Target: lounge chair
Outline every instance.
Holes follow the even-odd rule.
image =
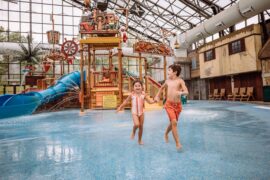
[[[222,88],[219,94],[215,95],[214,98],[216,100],[226,99],[225,98],[225,88]]]
[[[218,89],[214,89],[213,94],[209,94],[209,100],[214,100],[215,97],[218,93]]]
[[[239,94],[239,88],[237,87],[238,88],[234,88],[232,93],[230,95],[229,93],[227,97],[228,99],[229,100],[233,100],[234,101],[235,100],[235,96]]]
[[[242,95],[240,100],[242,101],[243,100],[249,101],[251,97],[254,101],[254,96],[253,95],[254,91],[254,87],[247,87],[247,91],[246,94],[244,94]]]
[[[235,95],[235,100],[241,100],[241,98],[245,93],[246,95],[246,87],[241,87],[239,93],[240,94]]]

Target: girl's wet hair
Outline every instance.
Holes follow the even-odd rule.
[[[143,85],[143,84],[141,80],[137,79],[133,81],[133,87],[136,83],[140,83],[142,87]]]
[[[175,63],[171,65],[167,68],[171,68],[173,72],[177,72],[176,75],[179,76],[181,72],[181,65],[176,63]]]

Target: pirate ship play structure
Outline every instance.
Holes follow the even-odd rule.
[[[172,56],[172,50],[163,44],[159,43],[152,43],[144,41],[139,41],[135,43],[131,54],[126,53],[128,48],[122,47],[122,43],[126,43],[128,37],[126,31],[128,28],[128,23],[126,20],[126,26],[119,27],[119,17],[113,12],[107,12],[107,1],[95,1],[94,5],[91,9],[87,0],[85,3],[86,7],[80,23],[80,39],[78,44],[73,40],[65,40],[61,47],[61,51],[54,49],[44,59],[43,63],[45,72],[52,66],[55,72],[54,64],[57,60],[58,62],[71,64],[78,50],[80,54],[80,72],[74,72],[64,75],[59,79],[44,77],[36,80],[37,87],[36,92],[27,92],[26,94],[6,95],[1,97],[2,106],[0,110],[2,117],[8,117],[16,115],[20,115],[49,110],[55,110],[60,107],[80,107],[82,112],[86,109],[112,109],[117,107],[123,100],[131,90],[133,81],[137,78],[145,81],[145,89],[150,96],[154,95],[161,85],[147,74],[147,70],[152,68],[148,63],[145,54],[155,54],[164,58],[164,78],[166,78],[166,56]],[[136,74],[129,72],[123,68],[122,58],[132,58],[138,61],[138,73]],[[96,60],[101,51],[108,59],[108,67],[103,66],[100,70],[96,68],[97,65]],[[60,34],[55,32],[53,27],[53,31],[48,32],[48,40],[54,45]],[[24,107],[17,113],[12,115],[13,108]],[[123,11],[128,20],[128,11],[125,9],[117,9]],[[118,60],[113,64],[113,58]]]

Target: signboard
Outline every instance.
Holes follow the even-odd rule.
[[[116,108],[117,106],[117,96],[115,95],[103,95],[103,108]]]

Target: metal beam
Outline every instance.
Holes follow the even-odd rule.
[[[174,16],[189,24],[191,27],[195,27],[196,25],[190,22],[176,14],[172,12],[167,9],[166,9],[158,4],[151,1],[152,0],[147,0],[147,2],[149,2],[159,8],[167,12],[173,16]],[[171,3],[170,6],[172,5]]]
[[[160,42],[160,41],[148,35],[147,35],[144,33],[136,29],[135,33],[136,32],[140,32],[139,33],[144,35],[146,37],[151,37],[151,39],[155,39],[155,41]],[[111,1],[109,2],[111,3],[119,8],[125,8]],[[129,20],[137,24],[139,23],[134,20],[130,18]],[[156,34],[157,34],[157,33],[149,29],[148,29],[151,33]],[[146,19],[145,20],[147,21],[152,24],[153,24],[153,23]],[[121,14],[117,12],[115,12],[118,14]],[[135,29],[133,26],[132,29]],[[157,27],[159,27],[158,24]],[[130,27],[132,26],[127,26]]]
[[[178,30],[181,30],[179,27],[172,23],[167,19],[164,18],[158,14],[153,11],[150,10],[149,7],[147,7],[143,4],[137,1],[132,0],[133,2],[140,5],[140,6],[145,8],[146,9],[150,12],[157,16],[161,19],[168,23],[169,24],[174,27]]]
[[[193,10],[197,13],[204,17],[208,19],[212,16],[210,15],[206,12],[204,11],[199,7],[193,4],[191,1],[187,0],[178,0]]]

